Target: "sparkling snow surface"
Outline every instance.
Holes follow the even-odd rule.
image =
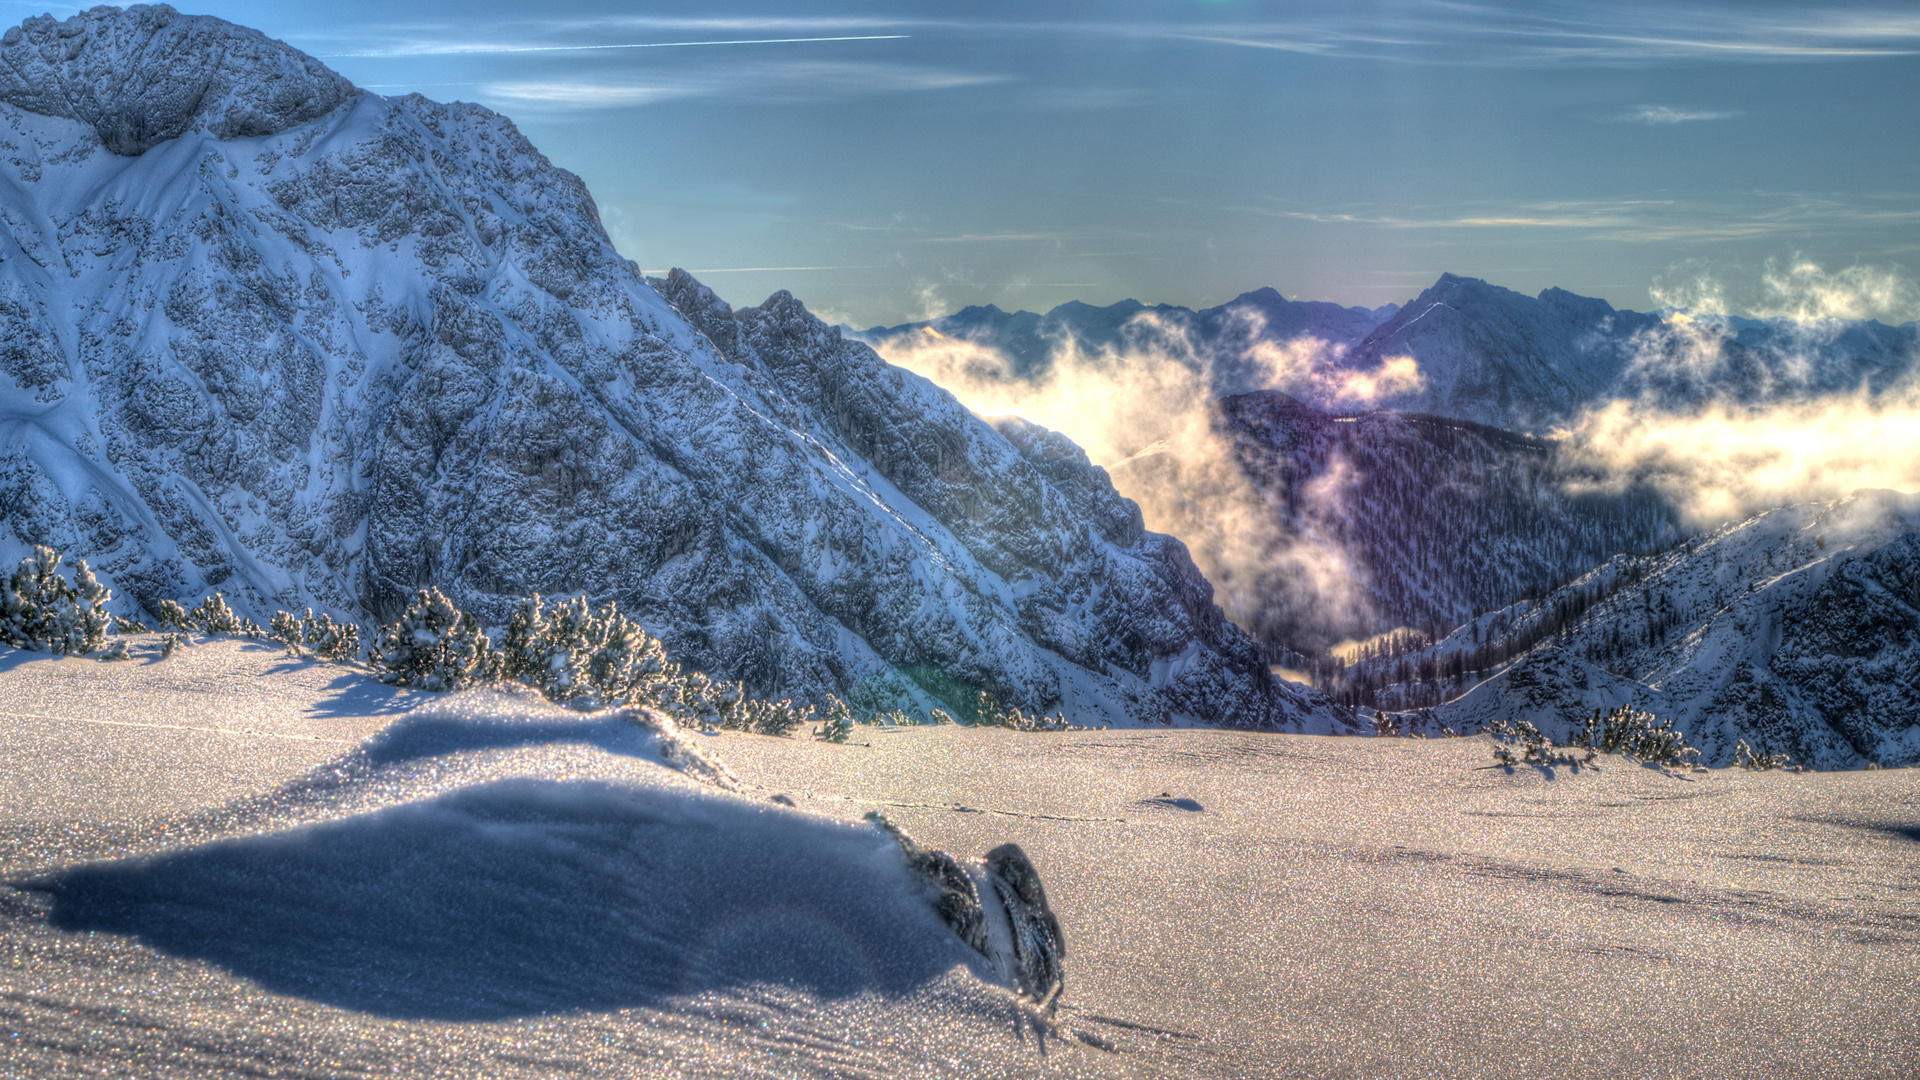
[[[733,792],[672,767],[665,743],[638,725],[497,694],[411,695],[263,646],[220,640],[125,664],[0,652],[1,877],[26,888],[0,890],[0,1076],[655,1076],[1909,1076],[1920,1053],[1920,772],[1666,774],[1613,759],[1577,772],[1492,769],[1485,741],[1350,739],[1190,730],[1021,734],[989,730],[860,728],[849,745],[739,735],[689,736],[738,778]],[[1067,985],[1055,1029],[1039,1026],[928,910],[890,840],[856,819],[876,807],[927,843],[970,857],[1011,839],[1032,855],[1065,930]]]

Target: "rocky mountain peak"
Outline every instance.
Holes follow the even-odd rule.
[[[350,82],[303,53],[258,32],[211,17],[182,15],[169,5],[99,6],[61,21],[47,14],[30,18],[0,36],[0,101],[34,113],[76,120],[91,126],[108,151],[134,157],[197,126],[222,139],[273,135],[327,113],[361,93]]]

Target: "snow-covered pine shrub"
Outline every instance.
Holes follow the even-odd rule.
[[[31,555],[22,559],[8,581],[0,584],[0,641],[26,650],[59,653],[88,653],[101,647],[112,620],[104,606],[111,597],[111,591],[100,585],[83,560],[75,560],[72,584],[58,574],[62,556],[49,547],[39,544]]]
[[[1764,771],[1781,769],[1791,764],[1791,757],[1784,753],[1766,754],[1756,751],[1742,739],[1737,742],[1735,760],[1739,767],[1752,771]]]
[[[246,632],[250,622],[243,622],[230,608],[221,593],[216,593],[204,598],[201,604],[186,614],[188,628],[197,628],[208,634],[238,634]],[[254,629],[256,637],[259,629],[255,625]]]
[[[384,683],[438,691],[452,691],[488,682],[497,676],[500,664],[488,638],[475,617],[457,608],[438,589],[421,589],[397,622],[382,627],[371,657],[371,665]]]
[[[325,614],[316,617],[308,607],[300,617],[278,610],[270,620],[268,636],[299,653],[305,648],[321,659],[337,662],[348,662],[356,658],[359,650],[359,628],[354,624],[337,622]]]
[[[351,662],[357,658],[360,647],[360,630],[356,624],[336,621],[324,613],[315,618],[309,609],[301,621],[301,636],[304,643],[314,654],[322,659],[335,662]]]
[[[510,618],[499,645],[503,678],[541,688],[541,681],[550,661],[545,651],[548,632],[541,596],[535,592],[523,599]]]
[[[956,723],[955,717],[944,709],[935,708],[930,711],[929,723],[935,725],[952,724]]]
[[[717,718],[716,706],[707,699],[705,677],[690,682],[666,659],[664,647],[637,623],[620,613],[614,603],[595,609],[582,596],[548,605],[536,593],[524,599],[510,619],[501,644],[503,677],[531,685],[549,698],[562,703],[605,704],[632,702],[661,709],[680,722],[711,726],[710,720]]]
[[[112,616],[113,632],[122,635],[151,632],[150,628],[138,620],[124,618],[119,616]]]
[[[1030,716],[1016,706],[1003,707],[983,690],[976,696],[974,725],[993,726],[1021,732],[1059,732],[1076,730],[1075,726],[1068,722],[1062,713],[1044,716]]]
[[[173,653],[182,643],[182,635],[170,632],[163,637],[161,644],[161,655],[163,659],[170,657]]]
[[[1531,723],[1524,720],[1501,720],[1485,726],[1482,731],[1497,740],[1492,753],[1497,764],[1511,767],[1523,762],[1543,767],[1570,766],[1577,770],[1579,766],[1592,763],[1597,755],[1593,749],[1581,746],[1586,752],[1581,755],[1572,754],[1571,748],[1557,746]],[[1520,753],[1516,756],[1513,745],[1519,745]]]
[[[1625,754],[1643,762],[1670,768],[1683,768],[1699,757],[1699,749],[1686,745],[1684,733],[1673,728],[1671,720],[1659,721],[1652,714],[1629,705],[1617,707],[1604,713],[1597,708],[1574,740],[1574,745],[1605,753]]]
[[[132,656],[128,644],[125,640],[120,640],[105,648],[100,655],[100,659],[110,661],[131,660]]]
[[[153,609],[158,628],[162,630],[189,631],[193,628],[187,609],[175,601],[165,598],[156,601]]]
[[[823,712],[823,718],[821,726],[813,730],[813,737],[817,740],[835,743],[846,743],[851,735],[854,722],[851,711],[845,703],[833,695],[828,695]]]
[[[300,620],[284,610],[278,610],[269,620],[269,636],[297,653],[301,651],[304,641],[303,628]]]
[[[723,714],[721,724],[723,728],[773,736],[786,736],[812,722],[815,715],[814,706],[796,706],[789,700],[771,702],[755,699],[744,699],[730,712]]]

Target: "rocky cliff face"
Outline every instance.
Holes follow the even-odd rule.
[[[1250,639],[1224,620],[1180,543],[1142,530],[1138,513],[1065,439],[1025,425],[987,426],[930,383],[887,365],[784,295],[736,313],[682,272],[649,284],[611,247],[580,181],[549,163],[505,119],[479,107],[363,94],[297,51],[232,25],[152,7],[27,22],[0,45],[0,557],[41,541],[90,560],[130,605],[221,590],[254,613],[313,605],[359,619],[391,616],[413,588],[432,583],[495,621],[527,590],[619,601],[686,663],[768,693],[813,697],[881,686],[920,703],[979,689],[1027,710],[1063,710],[1080,722],[1195,722],[1333,731],[1343,719],[1320,698],[1272,680]]]

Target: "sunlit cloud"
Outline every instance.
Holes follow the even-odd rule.
[[[1362,585],[1365,573],[1333,538],[1313,532],[1287,532],[1276,507],[1239,467],[1231,440],[1220,422],[1209,357],[1183,324],[1143,311],[1127,323],[1119,346],[1091,348],[1070,337],[1055,341],[1043,375],[1021,378],[1012,360],[997,349],[928,329],[888,339],[878,347],[885,359],[934,380],[982,417],[1017,416],[1067,435],[1109,473],[1117,490],[1140,505],[1147,527],[1180,538],[1215,588],[1217,602],[1245,626],[1283,592],[1334,629],[1364,625],[1370,614]],[[1305,339],[1264,345],[1251,360],[1267,365],[1266,382],[1283,382],[1309,372],[1327,343]],[[1337,504],[1355,477],[1337,461],[1324,475],[1294,494],[1304,520],[1312,520],[1311,506]],[[1384,379],[1418,379],[1409,357]],[[1381,389],[1361,380],[1348,387],[1357,398]]]
[[[1652,287],[1656,298],[1675,306],[1659,326],[1638,334],[1628,375],[1646,390],[1587,410],[1557,435],[1606,478],[1601,485],[1651,484],[1702,529],[1789,503],[1836,500],[1862,488],[1920,492],[1920,386],[1910,366],[1902,380],[1875,393],[1867,384],[1833,387],[1830,345],[1857,319],[1920,314],[1920,286],[1899,267],[1854,266],[1831,271],[1805,259],[1770,262],[1739,298],[1719,277],[1698,268],[1665,276]],[[1738,307],[1773,323],[1774,345],[1760,358],[1736,345],[1725,316]]]
[[[1876,319],[1894,324],[1920,318],[1920,283],[1901,266],[1860,264],[1829,271],[1816,262],[1797,256],[1787,259],[1767,259],[1756,279],[1730,282],[1725,276],[1703,266],[1680,266],[1656,277],[1650,290],[1656,301],[1669,308],[1697,315],[1747,314],[1754,318],[1784,320],[1811,333],[1828,333],[1836,321]]]
[[[1660,490],[1699,527],[1710,527],[1779,505],[1837,499],[1862,488],[1920,492],[1920,396],[1910,387],[1875,397],[1860,392],[1753,407],[1722,403],[1684,412],[1657,409],[1636,401],[1616,401],[1582,416],[1564,434],[1591,460],[1622,481],[1648,483]]]

